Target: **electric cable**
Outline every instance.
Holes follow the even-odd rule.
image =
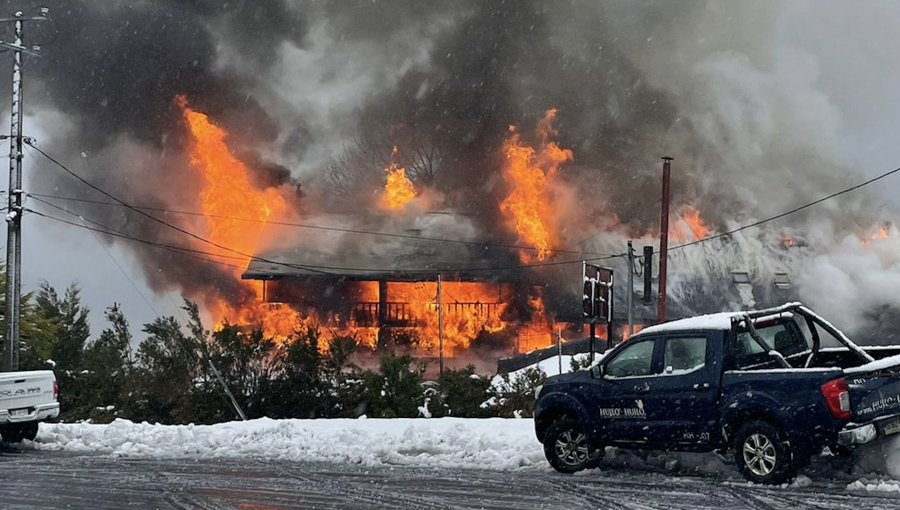
[[[319,225],[271,220],[262,220],[254,218],[245,218],[210,214],[194,211],[175,210],[157,207],[132,205],[133,208],[149,211],[192,216],[265,224],[344,233],[397,238],[443,243],[450,243],[481,247],[493,247],[532,251],[536,251],[540,249],[529,246],[488,242],[472,241],[386,232],[323,226]],[[29,196],[115,207],[125,207],[120,204],[99,200],[95,200],[41,193],[28,193]],[[546,252],[602,256],[613,255],[578,250],[560,249],[547,249]]]

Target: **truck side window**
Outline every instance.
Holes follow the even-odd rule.
[[[620,377],[648,376],[652,374],[652,364],[655,341],[650,340],[635,343],[626,347],[606,364],[606,375],[613,378]]]
[[[730,349],[731,363],[731,368],[743,368],[772,362],[771,357],[767,355],[768,350],[775,350],[785,357],[791,356],[807,351],[809,347],[806,336],[794,320],[772,322],[755,325],[757,332],[766,347],[766,351],[754,341],[749,332],[743,331],[738,332]]]
[[[666,341],[664,360],[664,373],[669,374],[676,374],[689,372],[704,366],[706,361],[707,340],[705,336],[703,337],[692,337],[670,338]]]
[[[805,351],[808,347],[806,340],[796,323],[792,321],[774,324],[757,328],[757,332],[768,349],[775,349],[784,356],[790,356]],[[738,337],[736,355],[750,355],[764,352],[762,348],[753,340],[748,332],[739,332]]]

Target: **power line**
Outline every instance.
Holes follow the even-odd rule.
[[[831,199],[856,190],[894,174],[900,172],[900,167],[899,167],[863,182],[805,204],[764,219],[718,234],[690,242],[668,248],[674,250],[728,236],[741,231],[759,226],[769,222],[774,221],[798,212],[814,206]],[[659,253],[656,250],[654,254]]]
[[[25,209],[25,211],[47,219],[53,220],[67,225],[139,243],[158,248],[180,253],[180,254],[203,261],[210,262],[239,269],[243,269],[245,267],[217,260],[205,258],[195,254],[199,254],[222,257],[230,257],[192,249],[164,244],[146,240],[113,231],[89,226],[73,222],[31,209]],[[89,220],[84,221],[94,223]]]
[[[30,146],[68,173],[86,185],[112,199],[122,206],[132,210],[152,220],[209,244],[240,255],[242,260],[247,258],[285,267],[329,274],[326,270],[372,272],[396,272],[397,268],[383,269],[330,266],[311,264],[293,264],[275,261],[251,255],[217,244],[155,217],[143,211],[139,208],[126,203],[113,195],[92,184],[37,147],[32,142]],[[728,231],[671,247],[671,250],[679,249],[732,235],[738,232],[768,223],[814,206],[831,199],[858,189],[899,172],[899,167],[866,181],[781,213]],[[438,272],[469,272],[517,270],[582,263],[584,261],[598,261],[624,257],[626,253],[599,256],[585,259],[545,262],[495,267],[451,268],[429,268],[402,270],[409,274],[426,274]],[[101,231],[103,233],[165,248],[214,256],[224,258],[239,258],[157,243],[109,231]],[[377,235],[405,236],[402,234],[393,234],[362,231],[353,232]],[[62,199],[70,198],[38,194],[32,194],[36,201],[40,195]],[[165,212],[189,214],[183,212],[158,209]],[[293,223],[292,226],[317,227]],[[331,227],[318,227],[329,231]],[[46,201],[41,201],[46,204],[58,207]],[[78,228],[84,225],[72,224]],[[423,239],[416,236],[408,236],[418,239]]]
[[[182,254],[199,260],[241,269],[245,267],[216,260],[206,258],[199,255],[236,259],[243,258],[228,255],[224,255],[151,241],[121,233],[107,228],[98,228],[73,222],[31,209],[27,209],[27,212],[71,226],[84,229],[159,248],[178,252]],[[501,267],[461,268],[436,269],[426,268],[405,270],[401,272],[412,274],[432,274],[438,272],[455,272],[459,273],[489,271],[499,271],[582,263],[582,259],[576,260],[560,261],[545,263],[525,264]],[[365,268],[330,266],[304,264],[300,266],[284,263],[276,263],[284,266],[296,269],[305,269],[310,268],[328,270],[371,272],[397,272],[396,268]],[[602,259],[587,259],[591,261],[619,257],[617,256],[610,256]],[[60,208],[65,212],[78,216],[76,213]],[[90,223],[97,224],[95,221],[84,219]],[[41,202],[53,206],[47,202]]]
[[[29,141],[28,145],[70,175],[89,187],[113,200],[119,204],[155,222],[159,223],[198,240],[216,247],[242,256],[246,258],[276,265],[325,274],[333,274],[324,270],[388,272],[395,272],[397,269],[378,269],[284,263],[245,253],[211,241],[147,213],[125,202],[114,195],[91,183]],[[526,264],[502,267],[496,267],[445,269],[434,269],[430,268],[407,270],[403,272],[415,274],[417,273],[428,274],[442,271],[451,272],[499,271],[573,264],[578,264],[585,260],[592,261],[605,260],[624,256],[624,254],[615,254],[574,260]]]
[[[237,217],[209,214],[193,211],[175,210],[157,207],[131,205],[140,210],[229,220],[327,231],[365,235],[398,238],[433,242],[458,244],[481,247],[493,247],[532,251],[537,251],[541,249],[530,246],[473,241],[406,234],[322,226],[321,225]],[[103,201],[40,193],[28,193],[29,196],[116,207],[124,207],[120,204]],[[578,250],[560,249],[548,249],[544,251],[559,253],[603,256],[612,255]]]
[[[125,207],[153,221],[168,227],[212,246],[240,255],[249,259],[256,259],[264,262],[297,268],[308,270],[314,272],[329,274],[324,271],[282,263],[255,256],[223,245],[212,241],[156,217],[130,205],[114,195],[91,183],[46,153],[29,140],[28,145],[55,164],[67,173],[89,187],[113,200]]]
[[[91,232],[92,236],[109,257],[122,274],[127,280],[149,308],[157,317],[160,315],[150,301],[140,289],[134,281],[119,263],[110,250],[109,250],[98,236],[96,232]],[[86,221],[82,218],[82,222]]]

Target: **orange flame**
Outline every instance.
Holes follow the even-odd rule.
[[[384,170],[386,174],[386,180],[383,198],[383,203],[386,208],[393,211],[397,211],[402,209],[416,197],[415,189],[411,180],[407,177],[405,168],[393,161]],[[396,146],[392,149],[392,160],[396,157],[398,150]]]
[[[502,148],[505,159],[502,174],[509,187],[509,193],[500,205],[500,209],[513,226],[520,239],[537,250],[536,256],[523,252],[520,256],[523,262],[542,261],[547,259],[556,240],[551,189],[552,180],[556,175],[561,165],[574,159],[571,150],[561,148],[549,138],[557,133],[552,127],[557,111],[550,108],[535,130],[539,142],[536,148],[526,144],[514,126],[510,126],[510,134]]]
[[[890,230],[887,225],[883,225],[869,238],[872,240],[881,240],[890,238]]]
[[[202,246],[202,250],[237,259],[240,266],[233,271],[237,280],[249,264],[261,241],[262,229],[260,225],[275,217],[280,217],[287,209],[285,199],[274,189],[258,190],[251,184],[247,167],[230,152],[225,142],[226,132],[211,122],[207,116],[190,108],[185,97],[179,96],[176,101],[182,112],[190,133],[189,153],[192,166],[202,174],[203,186],[199,196],[208,229],[207,239],[218,246]],[[218,325],[226,319],[237,324],[261,324],[268,335],[283,337],[293,332],[298,324],[296,312],[287,308],[270,307],[262,301],[262,286],[257,282],[241,281],[242,285],[252,290],[256,300],[237,309],[226,299],[219,299],[210,311]]]
[[[878,241],[888,239],[891,237],[891,227],[890,223],[885,223],[874,232],[866,238],[864,239],[861,238],[861,243],[865,249],[870,249],[872,241]]]
[[[711,230],[702,219],[698,210],[692,206],[688,205],[683,207],[678,216],[680,218],[671,225],[669,234],[675,242],[679,243],[698,240],[706,238],[711,234]]]
[[[508,326],[503,318],[510,300],[512,290],[509,286],[468,282],[443,282],[442,287],[441,305],[443,314],[443,335],[444,355],[451,357],[470,347],[470,342],[481,334],[499,333]],[[419,350],[436,354],[439,346],[439,323],[437,293],[437,285],[433,282],[388,282],[387,287],[387,298],[394,308],[389,308],[388,316],[390,321],[415,327]]]

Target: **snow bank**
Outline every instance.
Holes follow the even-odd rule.
[[[293,461],[323,461],[371,466],[383,465],[508,470],[528,469],[552,471],[544,458],[541,444],[535,439],[532,419],[482,419],[447,418],[433,419],[361,419],[277,420],[263,418],[244,422],[232,422],[208,426],[194,425],[171,426],[118,420],[108,425],[84,424],[42,424],[36,441],[23,443],[36,449],[99,453],[130,458],[248,458]],[[899,439],[859,449],[851,459],[839,460],[828,455],[818,456],[792,486],[805,487],[820,479],[839,481],[850,491],[900,492],[900,481],[896,481],[900,443]],[[612,472],[637,471],[663,472],[669,475],[702,475],[736,481],[742,479],[730,461],[711,453],[642,452],[607,448],[599,470]]]
[[[527,467],[550,469],[544,458],[541,445],[534,436],[533,422],[529,419],[470,419],[452,418],[430,419],[381,419],[275,420],[264,418],[242,422],[232,422],[207,426],[195,425],[170,426],[117,420],[109,425],[83,424],[42,424],[34,446],[39,449],[106,453],[118,456],[160,458],[226,458],[243,457],[285,460],[328,461],[369,465],[398,465],[511,469]]]

